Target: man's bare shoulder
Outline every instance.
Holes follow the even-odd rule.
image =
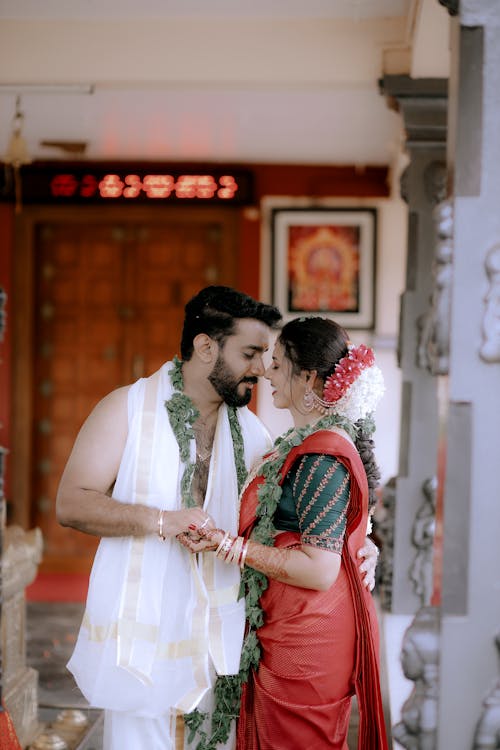
[[[117,388],[106,395],[97,403],[93,410],[94,411],[98,410],[119,409],[127,406],[129,391],[131,387],[130,385],[126,385]]]
[[[116,479],[126,442],[128,431],[128,394],[130,386],[125,386],[112,391],[98,402],[81,427],[61,478],[57,495],[57,512],[60,523],[81,528],[78,524],[82,514],[82,490],[106,494]]]
[[[106,431],[111,430],[116,431],[126,429],[128,422],[128,394],[131,386],[127,385],[118,388],[110,392],[97,403],[83,424],[82,431],[86,432],[90,430],[97,429]]]

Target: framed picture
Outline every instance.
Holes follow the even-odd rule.
[[[279,307],[285,320],[302,315],[317,315],[328,316],[347,328],[369,329],[374,327],[374,308],[376,237],[376,210],[367,208],[274,208],[271,213],[273,303]]]

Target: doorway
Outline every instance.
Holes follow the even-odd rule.
[[[15,498],[24,501],[28,527],[40,527],[45,541],[41,570],[88,572],[99,539],[59,526],[55,517],[55,498],[59,480],[79,428],[95,404],[110,391],[155,371],[178,351],[185,303],[201,288],[209,284],[235,285],[235,222],[233,210],[183,208],[160,212],[153,208],[136,213],[119,208],[107,215],[95,210],[91,216],[59,209],[48,216],[46,211],[33,211],[22,221],[29,224],[24,235],[30,246],[24,252],[29,261],[24,269],[18,268],[16,274],[32,292],[22,307],[31,307],[29,364],[31,378],[24,380],[25,398],[18,392],[14,404],[29,418],[30,434],[17,434],[16,443],[30,441],[23,451],[31,470],[22,495]],[[15,450],[12,478],[28,470]],[[16,371],[21,369],[22,346],[15,359]]]

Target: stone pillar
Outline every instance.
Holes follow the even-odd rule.
[[[4,490],[4,460],[8,451],[0,446],[0,696],[5,705],[14,726],[20,744],[23,748],[33,739],[39,729],[37,696],[38,672],[26,666],[25,626],[26,622],[25,587],[34,580],[42,554],[42,537],[40,529],[36,529],[26,533],[19,527],[5,527],[6,520]],[[0,288],[0,342],[2,341],[6,323],[4,307],[6,298],[5,292]],[[0,735],[0,748],[4,746]]]
[[[38,674],[35,670],[26,666],[25,621],[25,587],[34,580],[42,553],[42,538],[40,529],[35,529],[25,533],[21,528],[9,526],[4,532],[2,569],[3,589],[1,628],[1,644],[3,667],[3,690],[5,702],[15,727],[20,744],[24,747],[33,739],[39,729],[37,696]]]
[[[436,738],[439,683],[438,667],[439,653],[439,610],[434,607],[421,607],[407,630],[403,639],[401,660],[403,671],[406,677],[414,682],[414,688],[402,708],[401,715],[402,720],[393,727],[393,739],[408,750],[436,750]]]
[[[500,474],[498,470],[500,437],[500,209],[500,3],[496,0],[464,0],[446,3],[452,15],[448,166],[451,179],[451,198],[453,206],[453,272],[451,276],[451,313],[448,387],[441,392],[441,410],[445,415],[446,465],[442,517],[441,628],[440,677],[438,721],[438,750],[469,750],[473,747],[498,747],[498,710],[489,710],[486,721],[484,698],[498,694],[498,665],[496,639],[500,622]],[[483,744],[489,731],[489,744]]]
[[[498,678],[485,698],[483,702],[483,708],[475,730],[473,750],[494,750],[500,746],[500,669]],[[495,639],[497,648],[500,656],[500,632]]]
[[[436,379],[419,354],[420,343],[433,290],[433,274],[436,232],[432,211],[446,194],[447,81],[442,79],[412,79],[406,76],[385,76],[380,83],[382,92],[402,116],[406,133],[406,150],[411,160],[401,179],[401,194],[408,204],[409,216],[406,285],[401,301],[398,356],[403,378],[400,455],[398,475],[396,479],[391,612],[399,614],[413,614],[423,602],[420,595],[411,584],[412,569],[418,546],[415,542],[415,520],[421,506],[423,488],[436,477],[438,431]]]

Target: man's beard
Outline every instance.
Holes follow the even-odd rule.
[[[208,379],[216,391],[228,406],[235,407],[245,406],[250,402],[252,394],[252,388],[245,389],[244,394],[240,395],[238,392],[238,386],[242,383],[258,383],[257,377],[247,377],[237,380],[227,365],[223,357],[219,355],[212,371],[208,377]]]

